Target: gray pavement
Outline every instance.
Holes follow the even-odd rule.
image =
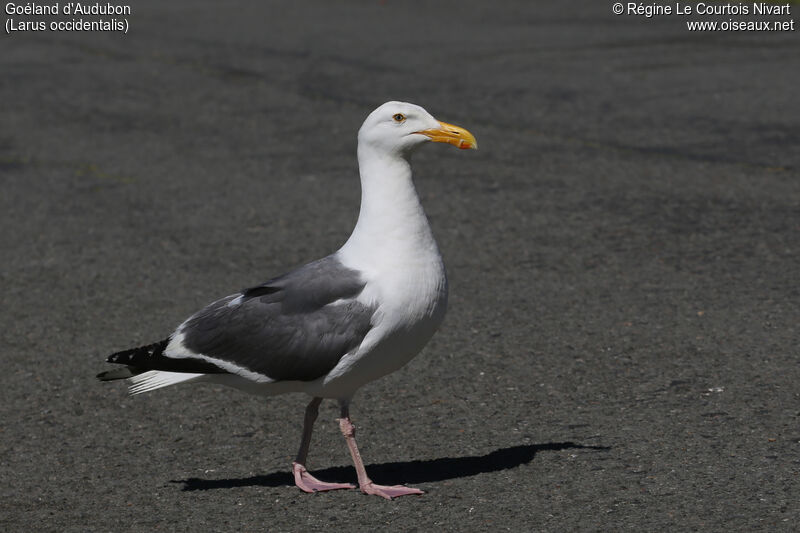
[[[610,2],[386,2],[135,2],[127,34],[47,31],[4,35],[0,41],[1,320],[0,431],[0,531],[311,531],[325,529],[418,531],[712,531],[795,530],[800,513],[800,365],[800,183],[799,32],[688,32],[684,16],[613,16]],[[439,118],[471,129],[481,145],[477,153],[429,145],[414,158],[418,188],[442,249],[452,285],[448,320],[426,350],[404,369],[361,390],[352,408],[367,466],[378,482],[413,484],[428,493],[389,502],[350,491],[306,495],[291,486],[288,468],[298,443],[305,398],[296,395],[264,399],[213,386],[177,387],[130,399],[122,386],[95,382],[107,353],[161,338],[200,305],[337,249],[352,229],[359,203],[354,134],[369,110],[389,99],[414,101]],[[355,480],[332,405],[323,404],[309,462],[323,480]]]

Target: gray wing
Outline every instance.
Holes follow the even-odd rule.
[[[324,375],[336,366],[341,357],[360,344],[371,327],[371,320],[374,310],[355,300],[365,286],[359,272],[344,267],[335,256],[328,256],[268,282],[214,302],[187,320],[178,332],[183,334],[184,347],[212,363],[216,360],[228,363],[274,380],[314,380]]]

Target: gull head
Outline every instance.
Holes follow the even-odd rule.
[[[410,154],[413,149],[427,142],[439,142],[451,144],[463,149],[477,149],[477,143],[474,136],[466,129],[437,120],[422,107],[410,103],[390,101],[377,108],[367,117],[359,131],[358,137],[359,145],[402,156]]]

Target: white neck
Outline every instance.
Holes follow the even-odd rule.
[[[361,206],[358,220],[352,234],[339,253],[348,262],[356,262],[367,267],[384,267],[393,262],[397,262],[397,267],[403,268],[403,263],[417,256],[420,260],[441,259],[426,217],[413,184],[410,164],[406,157],[398,153],[389,153],[359,144],[358,157],[362,191]]]

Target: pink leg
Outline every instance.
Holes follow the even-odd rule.
[[[415,495],[424,494],[421,490],[400,485],[390,486],[385,486],[376,484],[368,477],[355,440],[355,427],[352,423],[349,416],[349,406],[345,400],[341,404],[341,417],[339,420],[341,431],[345,438],[352,457],[357,474],[360,489],[363,493],[381,496],[387,499],[404,495]]]
[[[309,474],[305,467],[307,457],[310,445],[313,426],[318,414],[318,408],[323,398],[314,397],[308,405],[305,412],[303,432],[299,451],[296,459],[293,463],[293,471],[295,482],[297,487],[306,492],[312,492],[342,489],[351,489],[356,488],[355,485],[343,483],[329,483],[321,481]]]

